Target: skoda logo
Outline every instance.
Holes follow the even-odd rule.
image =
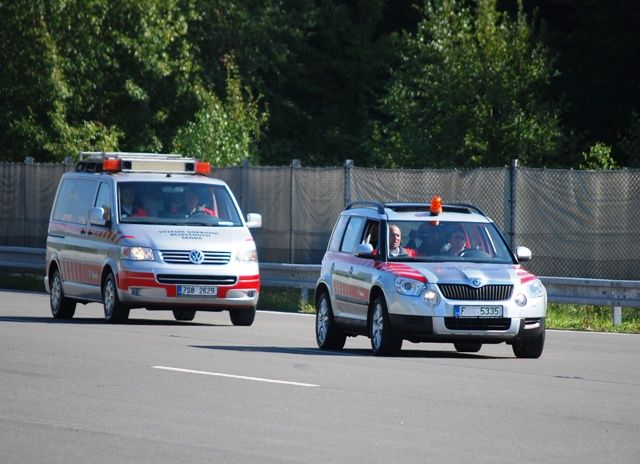
[[[202,263],[204,259],[204,255],[202,251],[198,250],[191,250],[189,254],[189,259],[192,263],[197,264],[198,264]]]
[[[481,286],[481,281],[478,279],[473,279],[471,283],[473,287],[475,287],[477,288]]]

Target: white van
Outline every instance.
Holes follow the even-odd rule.
[[[209,177],[210,164],[173,154],[158,154],[107,152],[81,153],[75,172],[64,174],[60,181],[51,213],[47,241],[45,287],[50,296],[51,311],[55,319],[73,318],[77,303],[103,302],[105,319],[110,322],[122,322],[128,320],[130,309],[171,310],[176,320],[187,321],[194,319],[196,311],[228,311],[233,325],[251,325],[254,320],[260,285],[256,247],[249,228],[261,227],[262,219],[260,214],[248,214],[246,222],[230,189],[223,181]]]

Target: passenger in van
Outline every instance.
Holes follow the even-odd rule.
[[[211,216],[216,216],[215,212],[204,204],[200,204],[199,199],[197,192],[192,191],[187,194],[187,214],[190,216],[200,214]]]
[[[135,198],[135,193],[133,188],[129,186],[124,186],[121,188],[120,203],[121,203],[120,207],[121,217],[133,217],[148,216],[148,213],[140,206],[136,205]]]
[[[401,245],[402,236],[400,228],[397,225],[393,224],[389,226],[389,255],[393,257],[415,257],[416,253],[414,249],[402,247]]]

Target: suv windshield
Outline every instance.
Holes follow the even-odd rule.
[[[242,226],[241,217],[227,189],[219,185],[172,182],[119,182],[118,189],[119,222],[124,223],[133,223],[167,225],[181,225],[186,224],[206,226]]]
[[[389,224],[388,236],[389,238],[388,255],[389,260],[404,261],[466,261],[509,264],[516,263],[504,240],[497,230],[493,223],[417,221],[394,221]]]

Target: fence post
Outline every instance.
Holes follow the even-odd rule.
[[[351,181],[352,171],[354,164],[352,159],[346,159],[344,165],[344,207],[351,201]]]
[[[622,321],[622,308],[619,306],[614,306],[613,311],[613,324],[617,326],[617,325],[621,325]]]
[[[516,195],[517,187],[517,173],[519,165],[518,159],[513,159],[511,164],[510,173],[510,197],[509,201],[510,205],[510,211],[509,240],[511,248],[515,253],[516,241],[516,213],[517,205],[516,201],[517,199]]]
[[[244,158],[242,162],[241,167],[241,193],[242,197],[240,206],[243,213],[246,215],[248,208],[247,209],[248,201],[247,197],[249,193],[249,177],[248,173],[250,166],[250,162],[248,158]]]
[[[294,169],[301,167],[301,163],[299,159],[292,159],[290,167],[290,192],[289,225],[289,263],[294,263],[295,253],[294,247],[295,243],[293,229],[294,201]]]

